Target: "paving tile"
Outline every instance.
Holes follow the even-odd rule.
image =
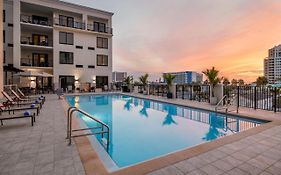
[[[250,175],[250,174],[238,168],[233,168],[235,169],[232,169],[226,173],[229,175]]]
[[[257,175],[261,173],[262,171],[262,170],[248,163],[245,163],[244,161],[244,163],[238,166],[238,168],[246,172],[247,172],[252,175]]]
[[[186,175],[207,175],[205,172],[199,169],[196,169],[191,172]]]
[[[266,171],[274,175],[280,175],[281,173],[281,169],[280,168],[273,165],[274,166],[270,166],[270,167],[266,169]]]
[[[194,167],[190,162],[187,161],[189,160],[186,160],[179,162],[173,165],[176,167],[181,171],[186,174],[187,173],[188,173],[194,170],[195,169],[195,165]]]
[[[219,175],[224,173],[222,170],[214,166],[209,164],[209,165],[204,166],[201,168],[199,168],[207,174],[210,175]]]
[[[234,158],[230,156],[227,156],[229,157],[224,158],[212,163],[212,165],[216,166],[218,168],[223,170],[224,171],[228,171],[235,167],[236,167],[243,163],[243,162]]]
[[[194,167],[199,168],[209,163],[204,160],[197,157],[194,157],[187,160],[187,162],[188,162],[194,166]]]
[[[264,156],[260,155],[261,156],[257,156],[257,157],[252,159],[248,161],[248,163],[254,166],[263,170],[264,170],[270,166],[277,161],[274,160],[269,158],[268,158]]]

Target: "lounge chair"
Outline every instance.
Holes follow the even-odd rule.
[[[41,110],[42,106],[43,101],[38,99],[34,102],[29,101],[25,102],[18,100],[15,99],[15,100],[11,97],[4,91],[1,91],[3,95],[7,100],[4,104],[5,105],[15,105],[15,104],[19,106],[22,105],[30,105],[36,103],[34,104],[39,104]]]
[[[11,91],[18,100],[23,101],[33,101],[37,99],[32,98],[34,99],[29,98],[29,99],[19,97],[21,96],[17,94],[14,90],[10,89]],[[45,101],[45,97],[41,96],[41,97],[36,98],[39,99],[43,102],[42,103],[43,105]]]
[[[35,113],[31,113],[27,111],[22,114],[8,115],[0,115],[0,120],[2,127],[3,125],[3,120],[10,120],[14,119],[27,118],[31,118],[31,124],[33,127],[35,120]]]
[[[38,116],[40,112],[40,106],[35,104],[23,106],[19,107],[11,105],[6,105],[6,106],[2,103],[0,103],[0,114],[4,112],[8,112],[9,115],[12,111],[13,114],[15,114],[15,111],[32,110],[36,110],[36,115]]]

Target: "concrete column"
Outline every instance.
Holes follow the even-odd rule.
[[[3,77],[3,41],[2,43],[3,39],[3,32],[0,32],[0,42],[1,40],[0,45],[0,91],[4,90],[3,89],[4,78]],[[0,26],[0,31],[3,31],[3,20],[2,22],[3,16],[3,0],[0,0],[0,21],[1,19]],[[0,98],[2,98],[2,92],[0,95]]]
[[[217,96],[217,102],[219,102],[223,97],[223,84],[219,84],[215,86],[214,89],[214,94],[216,98]],[[210,94],[211,96],[211,93]]]
[[[176,84],[172,84],[171,89],[172,95],[173,93],[173,98],[176,98]]]
[[[13,26],[14,24],[13,31],[13,63],[14,67],[19,68],[20,68],[21,51],[20,40],[21,35],[20,18],[21,9],[20,6],[20,1],[18,0],[14,0],[13,3]],[[1,12],[2,14],[2,11]]]

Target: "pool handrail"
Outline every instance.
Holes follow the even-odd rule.
[[[67,134],[66,139],[69,139],[69,145],[71,145],[71,138],[73,137],[77,137],[84,136],[101,134],[102,136],[102,138],[104,138],[104,134],[107,134],[107,138],[106,149],[108,152],[110,140],[110,130],[109,126],[100,120],[94,117],[86,112],[82,110],[72,106],[73,107],[69,107],[67,111],[68,116],[67,117]],[[72,117],[74,112],[78,112],[91,119],[100,124],[102,125],[100,127],[86,128],[72,130]],[[103,130],[98,132],[93,132],[84,134],[76,135],[72,135],[72,132],[79,131],[89,130],[93,129],[97,129],[100,128]],[[104,126],[107,129],[105,130],[104,131]]]

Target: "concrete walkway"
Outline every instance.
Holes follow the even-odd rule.
[[[75,143],[71,146],[67,146],[67,141],[65,140],[66,130],[66,117],[60,100],[58,100],[56,95],[47,95],[47,99],[42,111],[38,117],[34,127],[31,127],[29,119],[4,121],[4,126],[0,126],[0,175],[39,175],[43,174],[58,175],[70,175],[85,174]],[[226,175],[261,174],[268,175],[272,174],[281,175],[281,126],[276,126],[259,133],[242,139],[233,143],[229,144],[177,163],[156,171],[149,173],[151,175],[182,175],[186,174],[211,175],[228,174]],[[277,113],[242,109],[242,114],[253,115],[264,118],[265,116],[276,120],[280,120],[281,116]],[[191,106],[195,105],[209,107],[205,104],[188,102]],[[181,100],[172,100],[171,102],[186,103]]]
[[[78,152],[75,145],[67,146],[67,142],[65,138],[66,134],[66,118],[60,101],[58,100],[56,95],[47,95],[47,99],[40,114],[36,118],[36,124],[32,127],[29,119],[25,119],[4,121],[4,126],[0,126],[0,175],[39,175],[43,174],[58,175],[81,175],[85,174]]]

